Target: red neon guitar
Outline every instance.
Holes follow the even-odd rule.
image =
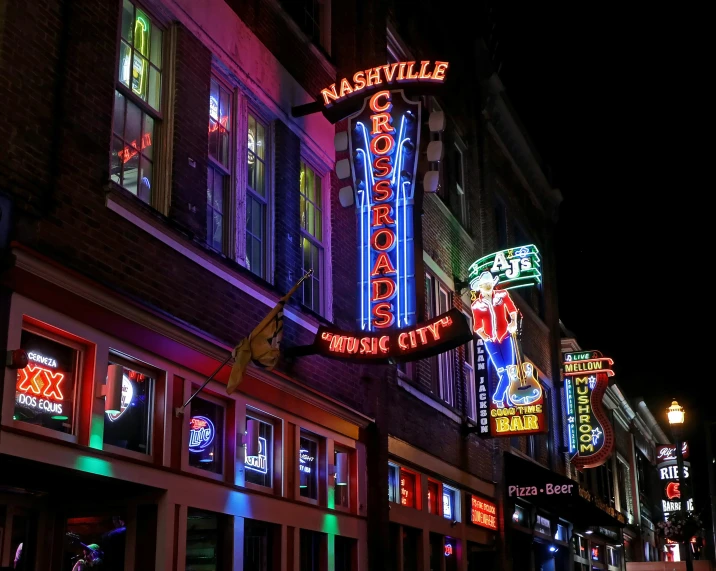
[[[535,369],[532,363],[522,361],[515,333],[512,333],[513,344],[517,365],[507,366],[507,372],[510,383],[507,392],[507,397],[510,403],[516,406],[524,406],[536,403],[542,399],[542,388],[538,380],[535,376]]]

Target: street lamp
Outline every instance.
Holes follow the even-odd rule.
[[[680,406],[676,400],[673,400],[671,405],[667,410],[667,414],[673,437],[674,437],[676,448],[677,466],[680,496],[681,510],[684,515],[688,514],[687,507],[687,502],[683,479],[684,471],[681,436],[685,417],[685,412],[684,408]],[[686,564],[687,571],[693,571],[691,548],[690,542],[691,537],[685,539],[683,546],[683,552]]]

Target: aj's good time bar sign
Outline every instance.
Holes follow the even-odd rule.
[[[500,251],[482,257],[470,266],[471,308],[475,332],[478,336],[476,381],[478,398],[478,431],[481,436],[507,437],[519,434],[530,434],[547,432],[544,392],[535,365],[523,358],[518,337],[519,313],[508,289],[540,284],[541,280],[539,251],[533,244]],[[488,375],[485,366],[486,358],[491,364],[494,374]]]
[[[578,469],[593,468],[603,464],[611,455],[614,445],[613,431],[602,405],[603,397],[608,385],[608,377],[614,374],[611,368],[613,360],[602,356],[598,351],[586,351],[588,352],[565,353],[563,366],[565,379],[565,398],[567,413],[569,452],[573,455],[572,462]]]

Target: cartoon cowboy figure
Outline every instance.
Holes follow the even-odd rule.
[[[472,290],[478,293],[471,306],[475,331],[483,340],[488,354],[499,377],[499,381],[495,392],[492,396],[493,403],[500,408],[508,405],[507,392],[510,381],[508,374],[508,366],[514,370],[516,359],[513,335],[517,329],[517,309],[507,290],[494,289],[499,280],[498,276],[493,277],[489,271],[484,271],[470,282]]]

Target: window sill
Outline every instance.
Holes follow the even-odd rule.
[[[103,451],[109,452],[118,456],[123,456],[148,464],[153,464],[154,462],[153,455],[125,449],[121,447],[105,443],[103,443],[102,448]]]
[[[443,414],[458,424],[462,423],[460,416],[446,405],[440,403],[430,396],[424,393],[404,380],[399,376],[397,379],[399,388],[400,387],[419,400],[435,409],[437,411]]]
[[[274,291],[267,291],[271,286],[265,281],[266,286],[262,287],[253,281],[261,279],[251,274],[251,278],[243,274],[249,271],[225,257],[217,259],[219,255],[208,251],[205,247],[198,245],[192,233],[184,229],[125,190],[111,184],[106,200],[107,207],[116,214],[135,225],[174,250],[265,305],[268,311],[277,304],[281,296]],[[287,305],[284,310],[285,316],[315,334],[318,330],[319,323],[316,319],[297,310],[293,304]]]

